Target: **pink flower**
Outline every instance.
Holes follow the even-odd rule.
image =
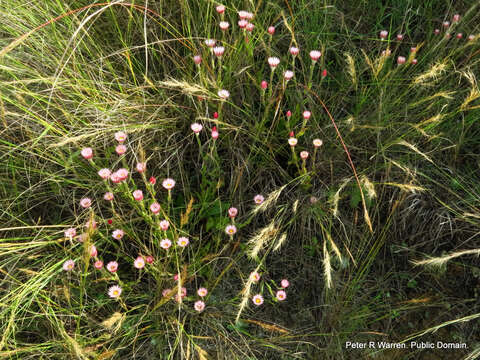
[[[63,263],[63,270],[65,271],[69,271],[73,270],[74,266],[75,266],[75,262],[72,260],[68,260]]]
[[[263,80],[261,83],[261,87],[263,90],[267,89],[268,85],[267,81]]]
[[[76,236],[76,229],[74,228],[67,228],[69,229],[65,230],[64,234],[66,238],[70,238],[71,239]]]
[[[415,58],[413,59],[412,60],[412,64],[415,65],[418,63],[417,59]]]
[[[236,226],[234,225],[227,225],[225,229],[225,231],[227,234],[232,236],[233,235],[237,232]]]
[[[460,19],[460,14],[455,14],[453,17],[453,22],[458,22]]]
[[[267,30],[270,35],[273,35],[275,32],[275,27],[273,26],[269,26]]]
[[[224,31],[228,29],[230,25],[228,22],[224,21],[223,21],[219,23],[219,27]]]
[[[213,118],[216,119],[220,116],[219,115],[218,112],[214,112],[213,114]]]
[[[154,260],[153,256],[149,256],[151,255],[147,256],[146,256],[145,260],[148,264],[152,264],[154,261]]]
[[[205,307],[205,303],[203,301],[199,300],[194,303],[194,309],[199,312],[202,312],[203,311]]]
[[[288,280],[286,279],[282,279],[281,282],[281,286],[282,288],[286,288],[290,285]]]
[[[246,28],[246,30],[250,32],[253,31],[254,27],[254,24],[250,23],[247,23]]]
[[[443,27],[447,28],[448,26],[449,28],[450,22],[449,21],[445,21],[442,23]]]
[[[97,260],[96,262],[95,260],[94,267],[98,270],[99,270],[103,268],[103,261],[99,260]]]
[[[289,109],[286,113],[286,115],[288,118],[292,116],[292,114],[290,110]]]
[[[117,171],[116,173],[121,182],[127,179],[129,173],[127,169],[123,168],[122,168],[118,170]]]
[[[133,196],[136,201],[140,201],[144,198],[142,190],[136,190],[134,191],[133,192]]]
[[[149,180],[149,182],[151,185],[155,185],[156,183],[156,178],[152,176],[151,176]]]
[[[290,54],[294,56],[297,56],[299,53],[299,48],[295,47],[290,47],[289,50]]]
[[[307,110],[303,112],[303,117],[306,121],[307,120],[311,117],[311,112]]]
[[[98,175],[103,179],[105,180],[109,178],[110,178],[111,174],[111,171],[109,169],[105,168],[102,169],[98,171]]]
[[[391,54],[391,50],[389,49],[385,49],[387,50],[383,50],[381,54],[383,55],[381,56],[390,56]]]
[[[90,244],[89,252],[91,257],[96,257],[98,253],[96,246],[93,243],[91,246]]]
[[[85,228],[90,229],[95,229],[97,228],[97,224],[95,220],[93,219],[88,220],[85,224]]]
[[[121,182],[121,178],[119,177],[117,172],[115,172],[111,174],[110,179],[113,183],[119,183]]]
[[[327,76],[327,71],[325,68],[322,72],[321,76],[324,78]]]
[[[272,70],[273,70],[279,65],[280,61],[281,60],[277,57],[269,57],[268,60],[268,62]]]
[[[173,281],[178,281],[179,275],[180,274],[175,274],[173,278],[175,280]]]
[[[197,292],[198,296],[203,297],[204,297],[208,294],[208,290],[206,288],[202,287],[197,290]]]
[[[219,47],[214,47],[213,50],[214,54],[218,57],[222,57],[224,53],[225,49],[223,46],[217,46]]]
[[[278,301],[282,301],[286,299],[286,292],[283,290],[278,290],[276,293],[276,298]]]
[[[122,143],[126,140],[127,136],[126,132],[120,131],[114,134],[115,139],[120,143]]]
[[[89,234],[83,233],[79,235],[77,239],[78,241],[82,243],[87,239],[88,235]]]
[[[162,291],[162,295],[163,297],[167,297],[170,293],[172,290],[169,288],[167,288]]]
[[[211,135],[214,140],[218,138],[219,136],[219,132],[217,130],[216,126],[215,126],[212,128]]]
[[[397,60],[397,64],[400,65],[405,63],[406,62],[406,58],[402,56],[398,56]]]
[[[321,52],[317,50],[311,50],[309,54],[312,60],[312,61],[316,62],[321,56]]]
[[[261,277],[259,273],[256,271],[255,271],[250,274],[250,278],[254,283],[258,283]]]
[[[127,149],[125,145],[121,144],[120,144],[116,146],[115,150],[118,155],[123,155],[126,151]]]
[[[212,39],[207,39],[206,38],[205,43],[208,47],[213,48],[215,46],[216,42],[216,40]]]
[[[469,42],[470,41],[474,40],[475,36],[473,35],[469,35],[468,38]]]
[[[318,148],[319,147],[323,145],[323,141],[322,140],[317,138],[318,139],[314,139],[313,142],[314,147]]]
[[[284,72],[284,77],[286,81],[288,81],[292,79],[294,75],[293,71],[288,70]]]
[[[82,206],[84,208],[89,208],[91,206],[92,202],[90,198],[82,198],[80,201],[80,206]]]
[[[308,151],[301,151],[300,154],[301,159],[305,160],[307,159],[309,155]]]
[[[380,37],[382,40],[386,39],[388,35],[388,31],[384,30],[383,29],[380,33]]]
[[[185,248],[189,243],[189,239],[186,237],[180,237],[177,241],[177,245],[183,248]]]
[[[413,53],[415,53],[417,49],[415,48],[417,47],[411,47],[410,51]]]
[[[203,127],[201,124],[197,123],[193,123],[192,125],[191,123],[191,129],[195,134],[199,134],[200,130],[201,131]]]
[[[92,158],[93,156],[93,152],[92,148],[88,147],[81,150],[81,154],[84,158],[88,160]]]
[[[109,192],[106,192],[104,195],[104,200],[109,201],[113,200],[114,196],[113,193]]]
[[[216,9],[217,13],[222,14],[225,12],[225,6],[223,5],[220,5],[216,6]]]
[[[121,240],[122,239],[124,235],[124,231],[120,229],[117,229],[112,232],[112,237],[117,240]]]
[[[434,32],[435,35],[438,35],[440,33],[440,29],[435,29]]]
[[[110,261],[106,266],[107,270],[113,273],[117,271],[118,267],[118,263],[115,261]]]
[[[234,207],[232,207],[228,209],[228,213],[229,217],[234,218],[236,217],[238,213],[238,209]]]
[[[218,94],[218,95],[221,99],[226,100],[230,95],[230,94],[227,90],[221,89],[223,90],[219,90],[217,94]]]
[[[245,11],[241,10],[243,11],[239,11],[238,14],[241,20],[242,19],[252,20],[254,15],[252,13]]]
[[[145,261],[142,256],[138,256],[135,260],[134,263],[134,267],[138,269],[142,269],[145,265]]]
[[[160,221],[159,225],[161,229],[161,230],[165,231],[168,230],[169,226],[169,221],[167,220],[164,220]]]
[[[248,21],[243,19],[242,19],[238,21],[238,25],[241,29],[245,29],[248,24]]]
[[[404,37],[403,34],[397,34],[397,39],[398,41],[402,41]]]
[[[297,145],[296,144],[298,143],[298,140],[296,138],[292,137],[291,136],[288,140],[289,145],[293,147]]]
[[[172,244],[171,242],[172,241],[168,239],[164,239],[160,242],[160,246],[164,249],[166,250],[170,248]]]
[[[165,189],[170,190],[175,186],[175,181],[169,177],[162,182],[162,185]]]
[[[120,286],[116,285],[112,286],[111,286],[108,291],[108,295],[112,298],[116,298],[120,297],[120,296],[122,292],[122,288]]]
[[[262,296],[263,295],[257,294],[253,296],[252,300],[255,305],[259,306],[263,304],[264,300]]]
[[[458,33],[456,36],[457,39],[462,39],[463,35],[462,33]]]
[[[445,38],[450,39],[451,38],[451,34],[450,33],[446,33],[445,36]]]
[[[161,207],[159,203],[157,202],[155,202],[150,205],[150,209],[156,216],[160,211]]]
[[[138,162],[136,166],[136,168],[137,172],[142,173],[146,170],[146,163],[144,162]]]
[[[180,295],[182,299],[187,295],[187,291],[185,287],[182,287],[180,292]],[[175,301],[179,302],[178,293],[175,296]]]
[[[260,194],[256,195],[254,198],[254,202],[258,205],[262,204],[264,200],[264,197]]]
[[[199,65],[201,63],[202,59],[200,55],[195,55],[193,58],[195,64]]]

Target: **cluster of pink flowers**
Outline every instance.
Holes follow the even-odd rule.
[[[280,289],[276,291],[275,298],[278,301],[282,301],[286,299],[286,293],[285,289],[290,285],[288,280],[286,279],[282,279],[280,283]],[[264,303],[264,299],[262,295],[260,294],[256,294],[252,296],[252,301],[255,305],[259,306],[263,304]],[[259,273],[255,271],[250,274],[250,278],[252,282],[257,283],[259,282],[261,277]]]

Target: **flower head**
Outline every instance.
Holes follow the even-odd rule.
[[[286,279],[282,279],[281,282],[281,286],[282,288],[286,288],[290,285],[288,280]]]
[[[99,254],[98,253],[96,246],[93,244],[91,244],[89,248],[89,253],[91,257],[95,257]]]
[[[235,225],[227,225],[225,229],[226,234],[231,235],[231,236],[235,234],[237,231],[237,229]]]
[[[197,123],[193,123],[192,125],[191,123],[191,129],[195,134],[199,134],[200,130],[201,131],[203,127],[201,124]]]
[[[296,144],[298,143],[298,140],[294,137],[290,137],[288,140],[289,145],[293,147],[297,145]]]
[[[90,198],[82,198],[80,201],[80,206],[82,206],[84,208],[89,208],[91,206],[92,202]]]
[[[123,168],[122,168],[118,170],[117,171],[116,173],[121,182],[127,179],[129,172],[127,169]]]
[[[229,217],[234,218],[236,217],[238,213],[238,209],[234,207],[232,207],[228,209],[228,213]]]
[[[222,57],[224,53],[225,49],[223,46],[217,46],[219,47],[214,47],[213,50],[214,54],[218,57]]]
[[[318,148],[319,147],[323,145],[323,141],[322,140],[317,138],[318,139],[314,139],[313,142],[314,147]]]
[[[189,239],[186,237],[180,237],[177,241],[177,245],[183,248],[187,246],[188,246],[189,243]]]
[[[238,25],[241,29],[245,29],[248,24],[248,21],[244,19],[242,19],[238,21]]]
[[[203,301],[199,300],[194,303],[194,309],[199,312],[202,312],[203,311],[205,307],[205,303]]]
[[[142,269],[145,265],[145,261],[142,256],[138,256],[134,261],[134,267],[138,269]]]
[[[93,219],[90,219],[86,222],[84,226],[86,227],[84,228],[91,229],[95,229],[97,228],[97,224],[95,220],[95,219],[91,218]]]
[[[103,261],[99,260],[95,261],[94,265],[95,269],[99,270],[103,268]]]
[[[106,266],[107,270],[113,273],[117,271],[118,267],[118,263],[115,261],[110,261]]]
[[[400,65],[405,63],[406,62],[406,58],[402,56],[398,56],[397,60],[397,64]]]
[[[273,26],[269,26],[267,30],[270,35],[273,35],[275,32],[275,27]]]
[[[93,156],[93,152],[92,148],[88,147],[81,150],[81,156],[88,160],[89,158],[90,160]]]
[[[458,22],[460,19],[460,14],[455,14],[453,17],[453,22]]]
[[[175,186],[175,180],[174,180],[170,178],[166,178],[162,183],[162,185],[165,189],[170,190]]]
[[[117,229],[112,232],[112,237],[117,240],[121,240],[122,239],[124,235],[124,231],[120,229]]]
[[[219,23],[219,27],[224,31],[228,29],[230,25],[228,22],[224,21],[223,21]]]
[[[218,95],[221,99],[226,100],[230,95],[230,94],[227,90],[223,89],[221,90],[219,90],[217,94],[218,94]]]
[[[472,34],[468,36],[468,40],[470,41],[474,40],[475,36]]]
[[[278,301],[282,301],[286,299],[286,292],[283,290],[278,290],[276,293],[276,298]]]
[[[153,256],[147,255],[149,256],[146,256],[145,260],[148,264],[152,264],[154,261],[154,260]]]
[[[257,294],[253,296],[252,300],[255,305],[259,306],[263,304],[264,300],[262,296],[263,295]]]
[[[161,208],[160,204],[157,202],[155,202],[150,205],[150,209],[155,215],[159,213]]]
[[[69,271],[73,270],[74,266],[75,266],[75,262],[72,260],[68,260],[63,263],[63,270],[65,271]]]
[[[120,131],[114,134],[115,139],[120,143],[122,143],[126,140],[127,136],[126,132]]]
[[[279,64],[280,63],[280,59],[277,57],[269,57],[268,60],[268,62],[270,66],[272,69],[272,70],[276,68]]]
[[[70,238],[71,239],[76,236],[76,229],[74,228],[67,228],[69,229],[65,230],[64,234],[66,238]]]
[[[193,58],[195,64],[199,65],[201,63],[202,59],[200,55],[195,55]]]
[[[396,38],[397,38],[398,41],[402,41],[404,37],[403,34],[397,34]]]
[[[114,285],[110,287],[108,291],[108,295],[112,298],[116,298],[120,297],[121,293],[122,293],[122,289],[121,287],[117,285]]]
[[[219,133],[215,125],[212,129],[211,134],[211,135],[214,140],[218,138],[219,137]]]
[[[258,283],[259,282],[261,277],[259,273],[256,271],[250,273],[250,278],[254,283]]]
[[[213,48],[215,46],[216,42],[216,40],[212,39],[207,39],[206,38],[205,43],[208,47]]]
[[[463,35],[462,33],[458,33],[456,36],[457,39],[462,39]]]
[[[223,5],[220,5],[216,6],[216,9],[217,13],[222,14],[225,12],[225,6]]]
[[[170,293],[172,290],[173,289],[167,288],[162,291],[162,295],[163,297],[167,297]]]
[[[297,56],[299,53],[299,48],[295,47],[290,47],[289,50],[290,54],[294,56]]]
[[[307,120],[311,117],[311,112],[307,110],[306,109],[303,113],[303,117],[306,121]]]
[[[208,290],[206,288],[202,287],[197,290],[197,292],[198,296],[203,297],[204,297],[208,294]]]
[[[114,196],[113,193],[109,192],[106,192],[104,195],[104,200],[109,201],[113,200]]]
[[[247,23],[246,27],[245,28],[246,30],[250,32],[253,31],[254,27],[254,24],[251,23]]]
[[[322,69],[322,73],[321,75],[324,79],[327,75],[327,71],[325,68],[323,71]]]
[[[317,50],[311,50],[309,54],[312,60],[312,61],[316,62],[321,56],[321,52]]]
[[[388,31],[384,30],[383,29],[380,33],[380,37],[382,40],[386,39],[388,35]]]
[[[103,179],[105,180],[111,177],[111,172],[108,168],[104,168],[98,171],[98,175]]]
[[[137,172],[142,173],[146,170],[146,163],[144,162],[138,162],[136,166],[136,168]]]
[[[136,190],[134,191],[133,192],[133,197],[136,201],[140,201],[144,198],[142,190]]]
[[[151,176],[149,180],[149,182],[151,185],[155,185],[156,183],[156,178],[152,176]]]
[[[418,61],[415,57],[414,59],[411,60],[413,61],[411,61],[413,65],[415,65],[419,62]]]
[[[238,14],[241,20],[242,19],[252,20],[254,16],[252,13],[245,11],[241,10],[243,11],[239,11]]]
[[[121,144],[120,144],[116,146],[115,150],[118,155],[123,155],[126,151],[127,149],[125,145]]]
[[[440,29],[435,29],[434,32],[435,35],[438,35],[440,33]]]
[[[307,159],[309,155],[308,151],[301,151],[300,154],[301,159],[305,160]]]
[[[262,204],[264,201],[264,197],[260,194],[259,194],[254,197],[254,202],[258,205]]]
[[[286,70],[284,73],[284,77],[286,81],[288,81],[292,79],[294,75],[294,72],[289,70]]]
[[[261,82],[261,87],[263,90],[267,89],[268,85],[267,81],[263,80]]]
[[[286,113],[286,117],[290,118],[292,115],[292,113],[289,109]]]
[[[165,231],[168,230],[169,226],[169,221],[164,219],[165,220],[160,221],[159,225],[161,229],[161,230]]]
[[[443,27],[447,28],[448,26],[449,28],[450,22],[449,21],[445,21],[442,23]]]
[[[166,250],[170,248],[172,244],[171,240],[167,239],[164,239],[160,242],[160,246],[164,249]]]

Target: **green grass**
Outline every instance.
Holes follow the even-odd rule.
[[[217,359],[351,359],[355,358],[418,359],[445,356],[454,359],[474,359],[478,354],[478,230],[480,226],[479,138],[480,93],[477,84],[480,46],[477,1],[320,1],[226,2],[225,18],[231,26],[222,34],[213,1],[62,2],[53,0],[26,2],[4,0],[0,14],[0,290],[0,357],[12,359]],[[345,341],[466,342],[467,350],[346,350]],[[123,184],[103,183],[96,171],[102,168],[128,168],[132,176]],[[246,41],[237,24],[237,10],[255,11],[255,28]],[[87,249],[94,241],[100,260],[120,263],[116,274],[95,270]],[[179,290],[172,278],[178,272],[189,293],[182,304],[161,296],[164,288]],[[79,234],[92,215],[98,224],[83,243],[63,237],[65,229],[74,226]],[[155,197],[172,225],[163,233],[148,207]],[[225,50],[220,67],[204,44],[206,38],[221,40]],[[160,241],[166,237],[175,240],[187,235],[192,243],[186,248],[160,249]],[[456,13],[462,14],[461,22],[451,25],[452,39],[432,33]],[[226,213],[230,206],[238,207],[237,233],[230,238],[223,229],[232,222]],[[128,133],[126,156],[120,157],[115,152],[117,130]],[[209,289],[202,314],[192,309],[200,285]],[[154,256],[155,262],[140,271],[131,265],[138,254]],[[290,280],[286,301],[273,301],[280,279]],[[118,282],[123,290],[120,300],[109,299],[107,289]],[[177,181],[169,199],[160,182],[169,176]],[[130,193],[137,188],[144,190],[144,205],[134,201]],[[79,152],[86,147],[94,148],[93,163],[83,159]],[[94,200],[92,209],[82,210],[78,204],[85,195]],[[314,68],[307,52],[321,49],[322,56]],[[282,61],[273,74],[266,59],[277,55]],[[287,49],[293,44],[301,49],[294,65]],[[61,268],[66,259],[75,259],[75,271],[65,272]],[[296,72],[285,88],[281,76],[287,68]],[[257,308],[250,300],[255,293],[263,294],[265,303]],[[113,239],[110,232],[119,227],[127,233],[121,241]],[[257,285],[247,280],[254,269],[263,275]],[[138,161],[147,161],[146,174],[133,171]],[[223,103],[217,96],[218,89],[227,89],[231,96]],[[189,127],[194,121],[204,126],[197,138]],[[264,194],[266,201],[261,207],[253,203],[255,194]],[[292,130],[298,140],[293,152],[287,141]],[[109,188],[116,194],[112,204],[102,199]],[[303,150],[311,152],[304,168],[298,153]],[[410,47],[417,47],[417,65],[411,64]],[[216,124],[220,137],[212,141],[209,130]],[[399,55],[408,57],[405,66],[395,64]],[[200,67],[192,63],[195,54],[203,55]],[[386,42],[379,39],[380,30],[390,31]],[[324,140],[314,154],[312,139]],[[301,116],[306,108],[313,114],[307,122]],[[264,93],[259,86],[263,79],[270,83]],[[269,25],[277,27],[273,37],[266,32]],[[397,33],[405,34],[402,43],[394,40]],[[149,176],[155,176],[158,184],[150,186]],[[380,54],[389,47],[391,56]]]

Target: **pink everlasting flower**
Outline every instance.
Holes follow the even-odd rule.
[[[296,138],[292,137],[291,136],[288,140],[289,145],[292,147],[297,146],[295,145],[299,142],[298,141]]]
[[[93,243],[91,246],[90,244],[89,252],[91,257],[96,257],[98,253],[96,246]]]
[[[193,58],[195,64],[199,65],[201,63],[202,59],[200,55],[195,55]]]
[[[171,293],[172,289],[168,288],[164,289],[162,292],[162,296],[165,297],[166,297]]]
[[[216,126],[215,126],[212,128],[211,135],[214,140],[218,138],[219,136],[219,132],[217,130]]]
[[[88,235],[87,233],[83,233],[79,235],[77,239],[78,241],[82,243],[87,239]]]
[[[219,23],[219,27],[224,31],[228,29],[230,25],[228,22],[224,21],[223,21]]]
[[[239,11],[238,14],[241,20],[242,19],[252,20],[254,16],[253,13],[252,13],[245,11],[241,10],[243,11]]]
[[[321,78],[325,78],[327,75],[327,71],[325,68],[322,72],[321,76],[323,77]]]
[[[138,256],[135,260],[134,263],[134,267],[138,269],[142,269],[145,265],[145,261],[142,256]]]
[[[303,118],[307,120],[311,117],[311,112],[307,110],[303,112]]]
[[[171,240],[167,239],[164,239],[160,242],[160,246],[164,249],[166,250],[170,248],[172,244]]]
[[[253,31],[254,27],[254,24],[251,23],[247,23],[246,27],[245,28],[246,30],[250,32]]]
[[[168,230],[169,226],[169,221],[167,220],[164,220],[160,221],[159,225],[161,229],[161,230],[165,231]]]
[[[205,307],[205,303],[203,301],[199,300],[194,303],[194,309],[199,312],[202,312],[203,311]]]
[[[111,174],[110,179],[113,183],[119,183],[121,182],[121,178],[119,176],[117,172],[115,172]]]
[[[458,33],[456,36],[457,39],[462,39],[463,35],[462,33]]]
[[[263,295],[257,294],[253,296],[252,300],[255,305],[259,306],[263,304],[264,300],[262,296]]]
[[[189,245],[189,239],[186,237],[180,237],[177,241],[177,245],[184,248]]]
[[[142,190],[136,190],[133,192],[133,196],[136,201],[140,201],[144,198]]]
[[[299,54],[299,48],[295,47],[290,47],[289,51],[291,55],[296,56]]]
[[[396,36],[398,41],[402,41],[404,37],[403,34],[397,34],[397,36]]]
[[[286,299],[286,292],[283,290],[278,290],[276,293],[276,298],[278,301],[282,301]]]
[[[453,22],[458,22],[460,19],[460,14],[455,14],[453,17]]]
[[[413,61],[411,61],[413,65],[415,65],[419,62],[418,61],[415,57],[414,59],[411,60]]]
[[[150,205],[150,209],[156,216],[159,213],[161,208],[159,203],[157,202],[155,202]]]
[[[149,256],[151,255],[147,256],[146,256],[145,260],[148,264],[152,264],[154,261],[154,260],[153,256]]]
[[[69,271],[73,270],[74,266],[75,266],[75,262],[72,260],[68,260],[63,263],[63,270],[65,271]]]
[[[120,131],[114,134],[115,139],[120,143],[122,143],[126,140],[127,136],[126,132]]]
[[[286,70],[284,73],[284,77],[286,81],[288,81],[292,79],[294,75],[294,72],[289,70]]]
[[[468,38],[469,42],[470,41],[474,40],[475,36],[473,35],[469,35]]]
[[[281,60],[277,57],[269,57],[268,60],[268,62],[272,70],[273,70],[279,65],[280,61]]]
[[[82,198],[80,202],[80,206],[82,206],[84,208],[89,208],[91,206],[92,202],[90,198]]]
[[[406,62],[406,58],[402,56],[398,56],[397,60],[397,64],[400,65],[405,63]]]
[[[225,12],[225,6],[223,5],[220,5],[216,6],[216,9],[217,13],[222,14]]]
[[[261,83],[261,87],[263,90],[267,89],[268,85],[267,81],[263,80]]]
[[[305,159],[307,159],[309,155],[308,151],[301,151],[300,154],[301,159],[307,160]]]
[[[88,220],[85,224],[85,228],[90,229],[95,229],[97,228],[97,224],[95,220],[93,219]]]
[[[214,112],[213,114],[213,118],[216,119],[218,119],[219,115],[218,112]]]
[[[254,197],[254,202],[258,205],[262,204],[264,201],[264,197],[260,194],[259,194]]]
[[[112,286],[111,286],[108,291],[108,295],[112,298],[116,298],[120,297],[120,296],[122,292],[122,288],[120,286],[116,285]]]
[[[125,145],[121,144],[120,144],[116,146],[115,150],[118,155],[123,155],[126,151],[127,149]]]
[[[67,228],[69,229],[65,230],[64,234],[66,238],[70,238],[71,239],[76,236],[76,229],[74,228]]]
[[[214,47],[213,50],[214,54],[218,57],[222,57],[224,53],[225,49],[223,46],[217,46],[219,47]]]
[[[124,231],[120,229],[117,229],[112,232],[112,237],[117,240],[121,240],[122,239],[124,235]]]
[[[206,288],[202,287],[197,290],[197,292],[198,296],[203,297],[204,297],[208,294],[208,290]]]
[[[228,209],[228,213],[229,217],[234,218],[236,217],[238,213],[238,209],[234,207],[232,207]]]
[[[444,21],[442,24],[444,28],[445,28],[449,27],[450,23],[449,21]]]
[[[244,19],[242,19],[238,21],[238,25],[241,29],[245,29],[248,24],[248,21]]]
[[[113,273],[117,271],[118,269],[118,263],[115,261],[110,261],[106,266],[107,270]]]
[[[290,110],[289,109],[286,113],[286,115],[288,118],[292,116],[292,114]]]
[[[381,54],[383,55],[381,56],[390,56],[391,54],[391,50],[389,49],[385,49],[387,50],[383,50]]]
[[[117,171],[116,173],[121,182],[127,179],[129,173],[127,169],[123,168],[122,168],[118,170]]]
[[[312,60],[312,61],[316,62],[321,56],[321,52],[317,50],[311,50],[309,54]]]
[[[250,274],[250,278],[254,283],[258,283],[259,282],[261,277],[259,273],[256,271],[255,271]]]
[[[162,185],[165,189],[170,190],[175,186],[175,181],[169,177],[162,182]]]
[[[388,35],[388,31],[384,30],[383,29],[380,33],[380,37],[382,40],[386,39]]]
[[[205,43],[208,47],[213,48],[215,46],[216,42],[216,40],[212,39],[207,39],[206,38]]]
[[[81,155],[87,160],[92,158],[93,156],[93,152],[92,148],[88,147],[81,150]]]
[[[236,226],[234,225],[227,225],[225,229],[225,231],[227,234],[232,236],[233,235],[237,232]]]
[[[417,49],[415,48],[417,47],[411,47],[410,51],[413,53],[415,53]]]
[[[173,278],[175,280],[173,281],[178,281],[179,275],[180,274],[175,274]]]
[[[137,172],[142,173],[146,170],[146,163],[144,162],[138,162],[136,166],[136,168]]]
[[[440,33],[440,29],[435,29],[434,32],[435,35],[438,35]]]
[[[156,178],[152,176],[151,176],[149,180],[149,182],[151,185],[155,185],[156,183]]]
[[[99,260],[95,261],[94,265],[95,269],[99,270],[103,268],[103,261]]]
[[[113,200],[114,196],[113,193],[109,192],[106,192],[104,195],[104,200],[109,201]]]
[[[275,32],[275,27],[273,26],[269,26],[267,30],[270,35],[273,35]]]
[[[281,282],[281,286],[282,288],[286,288],[290,285],[288,280],[286,279],[282,279]]]
[[[314,139],[313,142],[314,147],[318,148],[319,147],[323,145],[323,141],[320,139]]]
[[[203,127],[201,124],[197,123],[193,123],[192,125],[191,123],[191,129],[195,134],[199,134],[200,130],[201,131]]]
[[[98,171],[98,175],[103,179],[105,180],[109,178],[110,178],[111,174],[111,171],[109,169],[105,168],[102,169]]]
[[[219,90],[217,94],[218,94],[218,95],[221,99],[226,100],[230,95],[230,94],[227,90],[223,89],[221,90]]]

